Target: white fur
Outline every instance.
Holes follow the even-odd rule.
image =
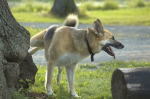
[[[72,64],[76,63],[83,59],[79,54],[73,53],[75,54],[71,53],[67,53],[65,54],[58,58],[58,59],[55,64],[57,66],[63,66],[67,65],[68,66]]]
[[[103,40],[99,43],[102,45],[105,45],[112,42],[109,41],[111,40]]]

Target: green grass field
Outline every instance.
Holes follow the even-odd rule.
[[[113,25],[150,25],[150,15],[149,10],[150,12],[150,7],[146,7],[144,8],[127,8],[115,10],[98,10],[86,11],[87,16],[85,17],[81,17],[80,19],[80,23],[86,23],[91,24],[96,18],[100,18],[104,24]],[[41,13],[33,12],[13,12],[14,17],[18,20],[16,21],[23,22],[53,22],[51,23],[63,22],[64,18],[54,17],[56,16],[50,15],[46,15]]]
[[[111,92],[111,79],[113,71],[117,68],[125,68],[142,67],[146,67],[150,66],[150,62],[128,62],[114,61],[110,61],[112,62],[101,63],[96,66],[97,65],[91,64],[86,64],[78,65],[78,67],[76,71],[76,84],[75,82],[76,89],[78,93],[81,97],[81,99],[112,99]],[[69,99],[71,98],[67,90],[67,84],[66,75],[65,68],[62,73],[62,77],[61,84],[59,85],[56,84],[56,82],[57,68],[55,68],[53,83],[53,89],[56,95],[56,99]],[[38,66],[38,72],[36,76],[35,84],[30,87],[28,91],[31,92],[40,93],[44,92],[45,94],[44,83],[44,79],[46,67],[42,66]],[[19,95],[17,96],[16,94],[16,97],[19,97]],[[25,97],[24,99],[26,99]]]

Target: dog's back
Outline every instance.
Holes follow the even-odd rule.
[[[43,43],[46,43],[46,46],[50,46],[49,45],[52,39],[55,32],[55,30],[60,26],[54,25],[52,26],[51,26],[48,28],[40,32],[33,36],[30,40],[30,46],[34,48],[30,50],[32,51],[29,51],[30,54],[34,54],[37,50],[45,48],[45,44]],[[68,16],[64,22],[64,26],[75,27],[77,27],[79,22],[78,19],[79,18],[75,15],[72,14]]]

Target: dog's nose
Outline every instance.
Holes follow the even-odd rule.
[[[125,47],[124,46],[123,44],[120,44],[120,47],[121,49]]]
[[[121,43],[117,41],[116,41],[113,46],[118,49],[120,49],[124,48],[124,45]]]
[[[119,42],[118,42],[116,46],[120,49],[124,48],[124,45]]]

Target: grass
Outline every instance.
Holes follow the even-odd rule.
[[[91,15],[90,16],[92,19],[93,20],[97,17],[101,19],[104,23],[105,24],[120,25],[150,25],[150,13],[147,12],[150,10],[150,8],[131,8],[129,9],[127,8],[125,9],[112,10],[106,11],[91,11],[87,13]]]
[[[40,12],[41,13],[50,11],[49,10],[50,7],[51,9],[51,5],[47,3],[39,2],[24,2],[26,3],[22,3],[17,6],[13,7],[12,8],[13,11],[18,12]]]
[[[88,17],[81,17],[80,20],[81,23],[86,23],[90,24],[97,18],[101,19],[102,20],[104,24],[115,25],[148,25],[146,26],[150,25],[150,15],[149,10],[150,12],[150,7],[145,7],[143,8],[127,8],[115,10],[98,10],[86,11]],[[63,22],[64,18],[59,18],[52,15],[45,15],[40,13],[30,12],[15,12],[14,10],[13,14],[17,21],[22,22],[53,22],[51,23]]]
[[[62,19],[51,15],[47,16],[49,15],[44,15],[40,13],[26,12],[15,12],[13,13],[14,17],[18,20],[16,21],[23,22],[47,22],[45,23],[51,22],[52,23],[61,22],[64,20]]]
[[[78,67],[76,71],[76,82],[75,86],[78,93],[82,98],[80,99],[112,99],[111,92],[111,78],[113,71],[117,68],[125,68],[142,67],[146,67],[150,66],[150,62],[126,62],[116,61],[113,61],[109,62],[98,64],[98,66],[90,64],[82,64],[79,66]],[[56,81],[57,69],[55,68],[53,83],[53,89],[56,94],[56,99],[70,99],[70,95],[68,94],[67,87],[66,73],[65,70],[63,71],[62,76],[61,84],[59,85],[56,84]],[[44,79],[46,67],[44,66],[38,66],[38,72],[36,76],[36,81],[34,85],[32,85],[28,91],[30,92],[34,92],[38,93],[45,92],[44,85]]]
[[[41,31],[43,30],[38,28],[25,27],[30,33],[31,37],[32,36]]]
[[[116,2],[112,1],[108,1],[104,3],[103,9],[106,10],[110,10],[113,9],[111,10],[118,9],[119,9],[119,4]]]

